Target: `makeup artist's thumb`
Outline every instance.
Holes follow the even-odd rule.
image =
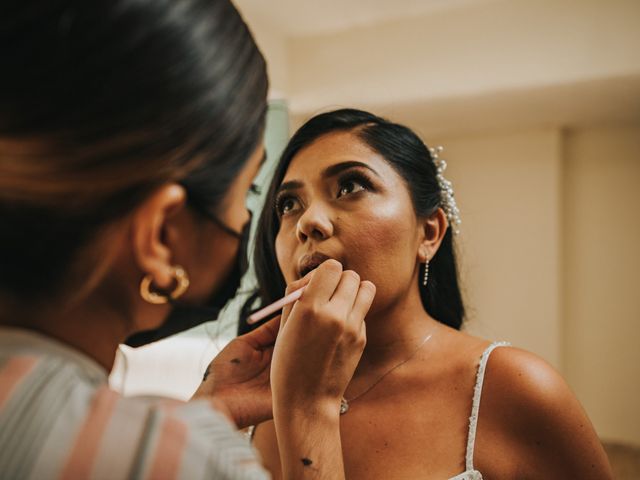
[[[309,283],[315,273],[316,270],[312,270],[300,279],[290,283],[286,288],[285,295],[288,295],[296,290],[305,286]],[[291,311],[296,303],[294,302],[284,307],[281,314],[280,330],[284,327]]]
[[[313,277],[317,270],[314,269],[306,274],[305,276],[299,279],[292,282],[287,285],[285,295],[287,295],[300,288],[307,285]]]
[[[280,314],[262,325],[258,328],[244,335],[245,340],[256,350],[260,350],[274,345],[279,331],[280,326],[281,316]]]

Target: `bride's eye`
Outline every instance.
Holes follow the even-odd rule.
[[[370,182],[365,178],[359,175],[351,175],[351,176],[344,178],[339,181],[339,188],[337,196],[339,198],[346,195],[352,194],[371,189]]]
[[[292,196],[284,195],[277,198],[276,203],[276,210],[279,216],[283,216],[288,214],[297,209],[300,205],[298,200]]]

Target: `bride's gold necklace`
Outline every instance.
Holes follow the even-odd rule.
[[[349,409],[349,404],[353,402],[367,393],[371,390],[387,376],[395,370],[413,358],[418,352],[433,336],[433,331],[427,335],[413,352],[407,357],[387,371],[378,378],[367,388],[364,391],[349,399],[342,397],[340,405],[340,415],[347,413]]]

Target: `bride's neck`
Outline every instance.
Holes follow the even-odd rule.
[[[377,311],[367,317],[366,323],[367,327],[367,343],[359,366],[356,374],[363,373],[369,370],[378,368],[401,360],[406,357],[407,353],[412,351],[429,335],[438,327],[439,323],[428,315],[423,309],[421,304],[417,306],[410,302],[394,306],[384,310]]]

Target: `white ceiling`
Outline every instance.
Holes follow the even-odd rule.
[[[427,14],[446,9],[460,8],[481,3],[489,3],[496,0],[233,0],[241,12],[250,18],[271,25],[287,37],[320,34],[397,19]]]

